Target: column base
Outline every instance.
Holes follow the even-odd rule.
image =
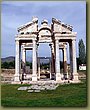
[[[56,73],[56,81],[61,81],[61,74],[60,73]]]
[[[26,79],[26,73],[25,73],[23,74],[22,75],[22,80]]]
[[[37,74],[33,75],[32,76],[32,81],[37,81]]]
[[[68,77],[67,73],[62,74],[64,75],[64,78],[65,80],[69,78]]]
[[[19,82],[20,80],[20,79],[19,75],[14,75],[14,80],[15,82]]]
[[[55,73],[51,73],[51,80],[55,80]]]
[[[79,78],[78,77],[78,73],[73,73],[73,81],[76,82],[80,82]]]

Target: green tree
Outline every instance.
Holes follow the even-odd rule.
[[[79,64],[85,64],[86,60],[85,62],[86,59],[85,48],[85,46],[82,39],[80,39],[78,44],[79,48]]]
[[[10,69],[14,69],[15,67],[15,61],[11,61],[13,62],[9,62],[9,67]]]
[[[4,62],[1,64],[1,68],[9,69],[9,63],[8,62]]]

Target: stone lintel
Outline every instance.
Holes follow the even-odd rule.
[[[66,37],[68,36],[64,37],[66,36],[55,36],[55,40],[75,40],[77,38],[72,36]]]
[[[53,41],[51,40],[40,40],[37,42],[42,43],[51,43]]]
[[[58,35],[60,34],[57,35],[56,33],[55,38],[56,39],[76,39],[76,36],[70,35],[66,34],[68,35]]]
[[[18,34],[14,36],[17,38],[36,38],[37,36],[37,35],[33,33],[34,34],[24,34],[22,35]]]
[[[71,36],[76,36],[77,34],[77,32],[73,32],[69,33],[61,34],[61,32],[52,32],[56,35],[62,35],[60,36],[64,35],[68,36],[66,35]]]
[[[22,38],[24,37],[20,38],[15,38],[15,41],[24,40],[26,41],[36,39],[34,38],[30,38],[32,37],[26,38]]]
[[[34,48],[32,47],[24,47],[25,50],[32,50]]]

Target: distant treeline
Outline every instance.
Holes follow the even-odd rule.
[[[15,69],[15,61],[10,61],[12,62],[2,62],[1,64],[1,68],[10,69]],[[49,69],[50,67],[50,63],[41,63],[40,66],[40,68],[45,69],[49,68],[47,69]],[[32,62],[28,62],[27,60],[26,65],[26,66],[30,66],[31,70],[32,68]],[[60,66],[61,70],[63,67],[63,63],[64,62],[60,61]],[[22,67],[22,62],[21,64],[21,69]]]
[[[14,69],[15,67],[15,61],[10,61],[12,62],[5,62],[1,63],[1,68],[10,69]]]
[[[15,69],[15,61],[10,61],[12,62],[2,62],[1,64],[1,68],[10,69]],[[41,63],[40,66],[40,68],[45,69],[50,68],[50,63]],[[26,65],[26,66],[30,66],[31,70],[32,68],[32,62],[28,62],[27,60]],[[80,61],[78,57],[77,60],[77,69],[79,69]],[[64,68],[63,67],[63,63],[64,62],[60,61],[60,69]],[[21,69],[22,67],[22,62],[21,64]]]

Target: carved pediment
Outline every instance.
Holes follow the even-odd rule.
[[[35,32],[38,30],[37,27],[38,19],[37,18],[33,18],[32,21],[25,24],[18,28],[19,35],[20,34],[27,34]]]
[[[31,22],[28,23],[23,25],[24,26],[19,27],[18,30],[19,34],[18,35],[19,38],[29,38],[33,39],[34,37],[39,40],[41,39],[46,40],[56,39],[55,38],[55,37],[59,37],[57,38],[64,36],[64,37],[74,35],[72,36],[76,36],[75,32],[73,35],[72,29],[73,27],[69,25],[63,23],[59,20],[54,18],[52,18],[52,22],[51,25],[48,25],[48,21],[44,19],[41,23],[41,25],[39,28],[38,22],[38,18],[34,17]]]
[[[61,21],[54,18],[52,18],[53,28],[54,33],[55,32],[59,32],[65,34],[63,33],[68,33],[72,32],[72,28],[74,28],[70,25],[65,24],[61,22]]]

